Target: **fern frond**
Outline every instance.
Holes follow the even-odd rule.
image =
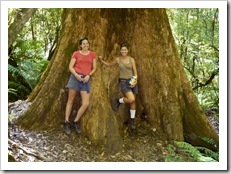
[[[185,142],[179,142],[175,141],[175,143],[178,147],[182,148],[185,152],[191,153],[190,154],[196,161],[200,153],[200,151],[198,150],[190,144]]]
[[[20,73],[20,69],[9,64],[8,65],[8,71],[13,74],[19,74],[20,76],[21,71]]]
[[[205,147],[196,147],[197,149],[208,157],[210,157],[216,160],[217,161],[219,161],[219,153],[217,152],[215,152]]]
[[[216,142],[212,139],[207,137],[198,137],[201,139],[205,142],[209,144],[210,144],[216,148],[217,146]]]
[[[22,92],[28,94],[32,91],[31,90],[23,85],[21,85],[16,89],[22,91],[24,91]]]
[[[200,151],[195,148],[195,147],[188,143],[184,142],[179,142],[175,141],[175,143],[178,147],[182,148],[185,152],[189,153],[194,159],[194,160],[198,161],[198,159],[201,155]]]
[[[49,62],[50,61],[44,60],[35,60],[37,61],[32,60],[28,59],[30,60],[26,60],[22,62],[21,61],[20,68],[22,72],[22,75],[25,80],[29,86],[30,86],[31,90],[36,86],[40,78],[47,66]]]
[[[10,94],[16,96],[17,96],[17,90],[12,88],[9,88],[8,91],[9,96]]]
[[[8,88],[16,89],[16,88],[21,84],[15,81],[8,81]]]
[[[198,162],[219,162],[210,157],[202,156],[204,155],[199,155],[197,159]]]
[[[182,149],[190,154],[196,161],[203,162],[217,162],[219,158],[219,153],[215,152],[212,151],[204,147],[195,147],[190,144],[186,142],[179,142],[175,141],[175,143],[178,147],[182,148]],[[202,155],[204,154],[199,151],[202,150],[203,150],[206,156]]]
[[[13,81],[8,81],[8,92],[9,94],[9,89],[17,91],[17,93],[27,93],[27,94],[31,92],[28,88],[21,84],[17,82]]]
[[[174,150],[174,146],[171,144],[170,143],[167,147],[167,149],[169,153],[165,158],[165,162],[183,162],[184,161],[180,155],[176,154],[176,152]]]

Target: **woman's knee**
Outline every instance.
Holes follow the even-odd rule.
[[[84,102],[82,105],[83,108],[87,109],[89,105],[89,102]]]
[[[128,103],[131,103],[135,102],[135,98],[128,98]]]
[[[68,98],[67,104],[73,105],[76,94],[76,91],[69,89]]]
[[[74,98],[73,97],[69,97],[67,103],[67,104],[72,105],[73,105],[74,101]]]

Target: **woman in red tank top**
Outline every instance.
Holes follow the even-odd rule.
[[[73,53],[69,66],[69,69],[71,73],[71,75],[68,82],[66,87],[69,89],[68,92],[68,100],[66,105],[65,116],[64,131],[67,135],[71,133],[71,127],[75,127],[74,128],[76,133],[81,133],[81,131],[79,127],[79,121],[81,117],[85,112],[89,106],[90,86],[89,82],[91,77],[94,73],[96,70],[96,53],[89,50],[89,46],[90,46],[88,38],[84,38],[80,39],[80,50]],[[72,110],[73,102],[77,92],[80,92],[80,95],[82,100],[82,104],[79,109],[73,123],[73,125],[69,122],[69,118]]]

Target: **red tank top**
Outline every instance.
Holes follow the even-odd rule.
[[[84,55],[79,52],[81,51],[75,51],[72,56],[72,58],[75,58],[76,60],[74,67],[75,71],[80,74],[87,75],[91,72],[93,65],[93,59],[97,58],[96,57],[96,56],[95,52],[90,51],[88,55]]]

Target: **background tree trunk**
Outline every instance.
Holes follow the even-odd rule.
[[[151,126],[166,136],[168,140],[187,141],[195,145],[202,145],[212,148],[210,145],[203,142],[199,137],[204,137],[213,138],[218,145],[218,137],[203,112],[195,96],[189,83],[181,63],[172,35],[165,9],[64,9],[61,36],[56,50],[46,71],[28,99],[32,104],[28,110],[19,118],[18,123],[23,127],[30,129],[38,129],[61,128],[64,117],[65,107],[67,99],[67,93],[65,86],[69,76],[68,66],[72,53],[78,49],[78,41],[80,37],[86,36],[89,38],[91,49],[95,51],[98,55],[102,55],[106,61],[110,62],[119,55],[119,46],[122,41],[127,41],[130,45],[130,55],[135,58],[138,71],[138,77],[139,92],[137,100],[138,107],[137,118],[143,108],[148,116],[148,120]],[[114,152],[122,150],[123,142],[121,135],[121,127],[127,120],[129,116],[128,112],[128,108],[125,104],[119,109],[119,113],[112,112],[110,101],[112,98],[116,98],[122,95],[118,82],[119,72],[116,66],[111,68],[98,64],[98,68],[91,80],[91,95],[89,108],[81,119],[81,127],[88,137],[97,144],[104,144],[107,149]]]
[[[28,20],[32,17],[35,12],[36,12],[37,8],[27,8],[23,9],[19,9],[16,14],[15,17],[14,22],[9,26],[8,31],[8,50],[12,44],[13,44],[17,37],[17,36],[20,32]]]

